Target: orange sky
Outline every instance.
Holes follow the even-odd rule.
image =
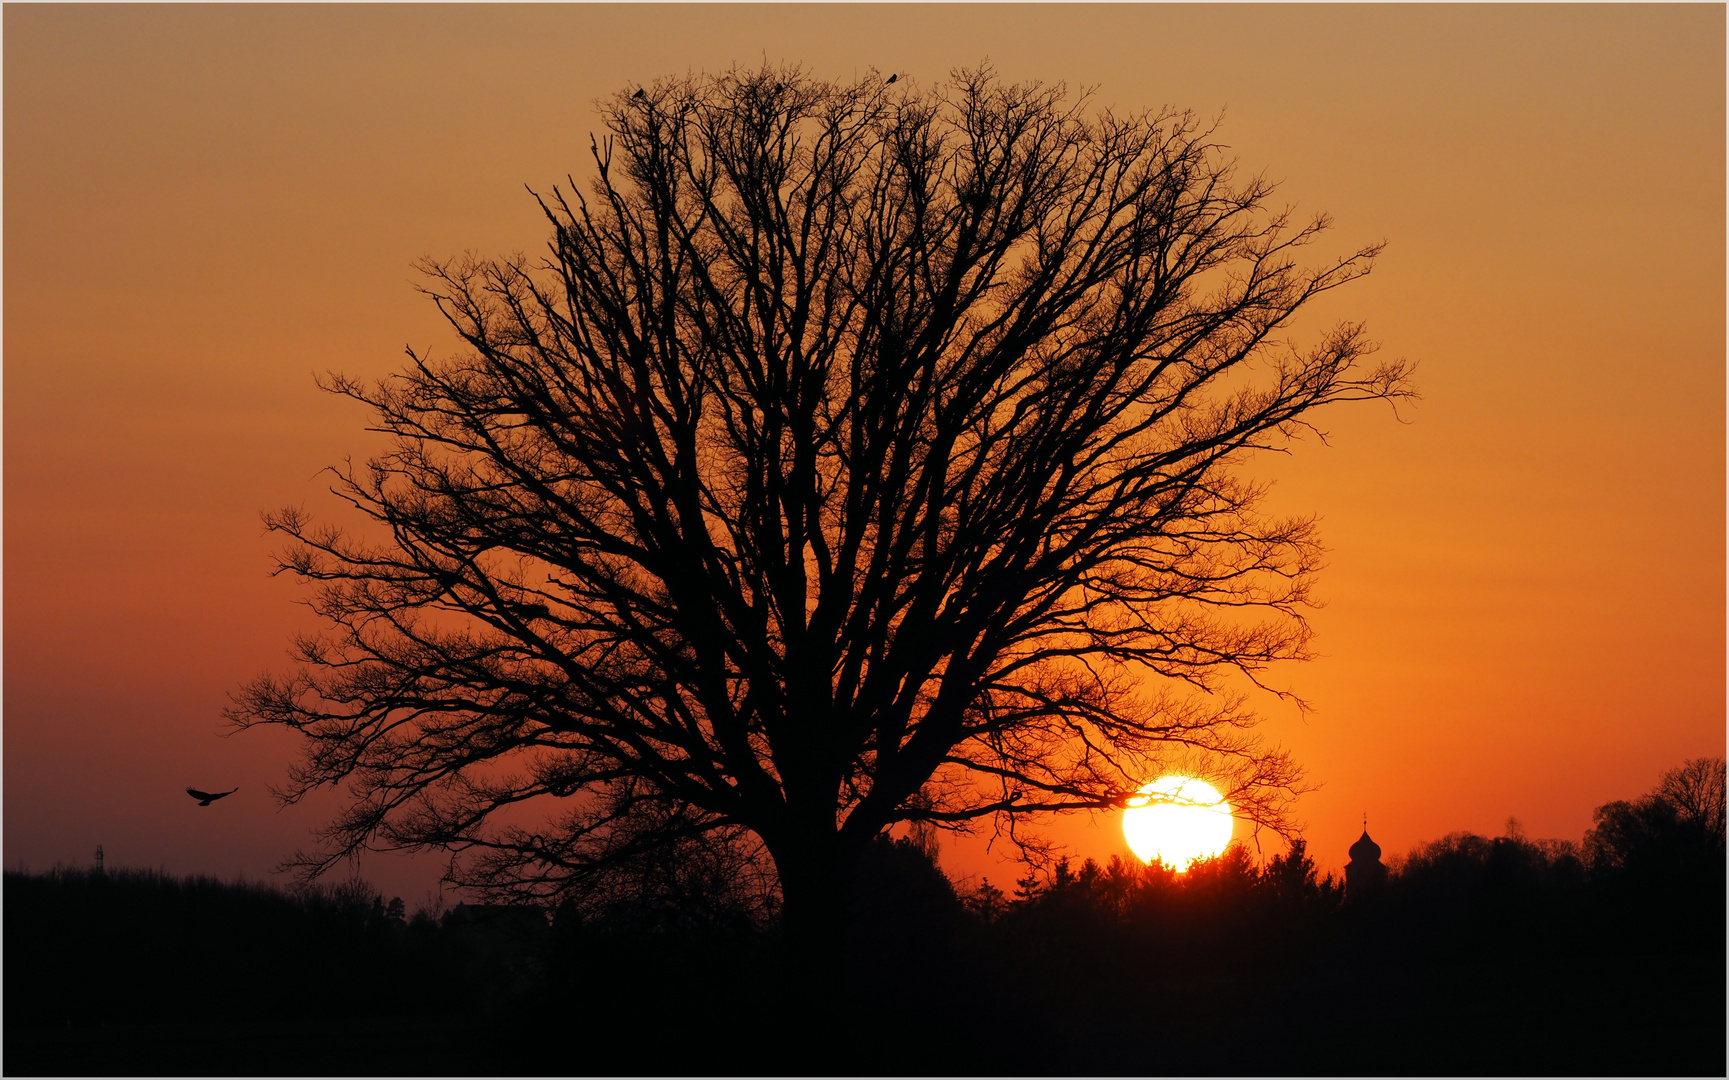
[[[1128,109],[1170,103],[1225,117],[1224,138],[1303,210],[1331,211],[1337,248],[1391,242],[1373,277],[1328,299],[1327,318],[1363,318],[1389,352],[1417,359],[1423,399],[1402,426],[1376,407],[1326,417],[1332,443],[1260,465],[1282,510],[1320,513],[1331,557],[1320,583],[1319,660],[1277,674],[1316,707],[1306,719],[1274,701],[1269,726],[1323,786],[1299,807],[1322,865],[1339,867],[1363,812],[1389,854],[1457,828],[1497,834],[1512,814],[1534,835],[1579,838],[1595,804],[1639,793],[1682,757],[1724,753],[1725,15],[1723,6],[1211,7],[1074,6],[182,7],[9,6],[4,9],[4,857],[7,868],[86,862],[99,842],[112,864],[261,877],[333,804],[278,811],[265,795],[294,750],[282,733],[218,737],[227,692],[260,669],[284,666],[287,634],[307,622],[291,582],[272,580],[258,512],[293,502],[328,510],[316,470],[369,446],[360,412],[314,390],[314,370],[373,376],[398,367],[403,345],[451,347],[408,269],[416,256],[540,249],[545,227],[523,185],[544,189],[583,167],[595,97],[664,74],[782,60],[840,79],[874,66],[931,82],[988,56],[1005,77],[1096,85],[1100,101]],[[434,863],[370,859],[365,875],[414,901],[433,883]],[[1058,829],[1078,856],[1125,851],[1115,820]],[[945,848],[949,868],[1009,883],[1015,871],[970,841]],[[185,785],[242,789],[208,810],[191,805]]]

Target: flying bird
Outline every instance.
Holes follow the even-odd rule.
[[[898,80],[898,74],[891,73],[891,74],[886,81],[886,84],[892,84]]]
[[[189,787],[185,789],[189,795],[199,800],[198,806],[209,806],[214,801],[232,794],[237,791],[238,787],[227,792],[215,793],[208,793]]]
[[[641,99],[645,97],[645,88],[639,88],[632,96],[633,99]]]

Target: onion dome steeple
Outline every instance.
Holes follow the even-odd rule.
[[[1365,828],[1362,835],[1350,848],[1348,852],[1352,861],[1377,862],[1381,855],[1381,848],[1370,837]]]
[[[1347,902],[1359,900],[1379,890],[1385,885],[1388,875],[1387,867],[1380,861],[1381,847],[1367,833],[1365,813],[1363,834],[1349,849],[1350,861],[1345,868]]]

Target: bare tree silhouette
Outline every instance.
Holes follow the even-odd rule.
[[[1721,882],[1725,852],[1726,767],[1724,758],[1693,758],[1664,773],[1657,788],[1639,799],[1614,801],[1594,810],[1595,827],[1586,834],[1584,852],[1597,871],[1638,870],[1650,873],[1654,866],[1661,872],[1699,872]]]
[[[336,471],[335,491],[383,529],[375,540],[284,510],[266,520],[290,539],[280,566],[308,582],[331,631],[299,642],[296,673],[261,677],[237,693],[232,721],[294,727],[307,741],[284,798],[347,781],[353,798],[305,865],[314,871],[365,846],[452,848],[458,881],[550,894],[665,843],[708,837],[772,861],[789,933],[819,953],[839,939],[846,877],[873,839],[896,822],[1009,827],[1033,814],[1120,806],[1145,779],[1178,765],[1214,779],[1241,814],[1280,829],[1300,771],[1249,731],[1257,718],[1230,681],[1307,652],[1303,607],[1319,550],[1312,522],[1264,517],[1242,468],[1255,451],[1285,449],[1329,403],[1408,396],[1406,363],[1363,364],[1371,349],[1359,325],[1338,325],[1304,350],[1279,338],[1310,300],[1369,271],[1377,247],[1307,270],[1294,257],[1328,225],[1269,208],[1269,182],[1239,175],[1207,126],[1185,112],[1116,114],[1058,88],[1002,84],[988,71],[963,71],[937,90],[873,75],[848,86],[769,69],[664,81],[605,102],[592,184],[540,198],[554,233],[549,258],[426,262],[429,294],[467,346],[448,358],[411,352],[405,371],[374,386],[331,375],[326,388],[369,405],[395,449]]]

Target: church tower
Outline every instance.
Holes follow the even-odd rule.
[[[1389,869],[1380,861],[1381,849],[1370,837],[1367,831],[1365,817],[1364,830],[1361,837],[1349,849],[1350,860],[1345,868],[1347,902],[1361,900],[1380,891],[1385,886]]]

